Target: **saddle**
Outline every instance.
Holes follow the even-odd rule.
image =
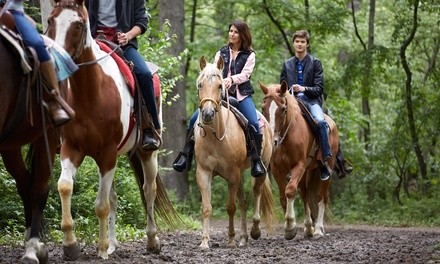
[[[221,104],[226,108],[227,108],[233,113],[242,129],[245,134],[246,142],[247,156],[250,156],[252,151],[253,145],[251,141],[251,137],[250,133],[252,133],[250,130],[251,128],[248,123],[249,123],[246,117],[237,109],[239,103],[235,97],[229,96],[228,101],[224,99],[222,99]]]
[[[19,54],[23,71],[26,74],[32,71],[31,62],[29,61],[29,57],[26,50],[26,47],[20,35],[13,30],[15,27],[14,19],[12,15],[9,11],[5,11],[0,18],[0,33],[1,37],[7,41],[16,51]]]
[[[112,58],[115,60],[120,70],[123,75],[126,82],[135,101],[134,109],[130,123],[130,129],[132,129],[135,125],[143,130],[150,129],[155,130],[151,115],[149,113],[143,98],[139,84],[133,71],[134,66],[132,62],[125,59],[123,52],[120,46],[109,40],[105,38],[105,36],[99,33],[98,36],[95,40],[102,50],[110,54],[111,53]],[[128,138],[126,138],[125,138],[118,147],[118,149],[123,146]],[[127,133],[127,137],[130,135]]]

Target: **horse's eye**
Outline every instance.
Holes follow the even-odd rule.
[[[199,82],[197,85],[198,89],[201,89],[201,84]]]

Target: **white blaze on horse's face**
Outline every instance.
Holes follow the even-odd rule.
[[[58,16],[54,18],[55,22],[55,42],[56,42],[63,47],[66,47],[66,42],[68,31],[73,22],[77,21],[78,22],[82,23],[80,18],[77,12],[69,9],[64,9]]]
[[[200,106],[201,119],[203,123],[207,124],[211,124],[215,118],[215,114],[218,109],[221,100],[222,84],[221,72],[212,64],[208,63],[200,75],[197,81],[198,87],[198,94],[200,102],[199,108]]]
[[[269,116],[270,126],[272,129],[273,132],[275,128],[275,117],[276,111],[278,107],[276,103],[273,101],[272,100],[269,106]]]

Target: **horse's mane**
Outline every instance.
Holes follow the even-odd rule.
[[[294,122],[297,122],[297,118],[301,118],[301,109],[297,100],[289,91],[286,91],[284,95],[286,99],[288,115],[292,117]]]

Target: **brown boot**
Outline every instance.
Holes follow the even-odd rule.
[[[48,87],[50,90],[50,98],[48,103],[49,107],[49,111],[52,117],[53,122],[55,126],[59,126],[66,123],[74,118],[75,114],[74,110],[68,105],[60,95],[58,82],[55,70],[53,65],[51,61],[47,61],[40,64],[40,71],[42,76],[48,85]]]

